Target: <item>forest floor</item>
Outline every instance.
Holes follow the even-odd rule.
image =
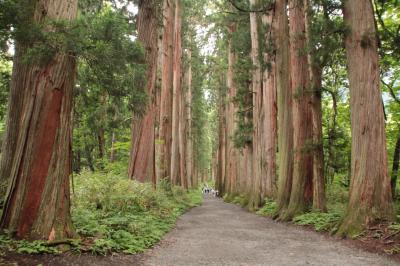
[[[339,240],[328,235],[314,232],[301,227],[274,221],[248,212],[236,205],[225,203],[221,200],[210,197],[206,197],[202,206],[194,208],[179,219],[175,228],[156,246],[143,254],[133,255],[98,256],[69,254],[57,255],[42,255],[38,256],[26,255],[10,255],[4,259],[11,263],[16,262],[20,265],[55,265],[59,266],[68,265],[116,265],[120,266],[127,265],[219,265],[341,265],[400,265],[389,257],[368,252],[356,248],[357,244],[353,241]]]

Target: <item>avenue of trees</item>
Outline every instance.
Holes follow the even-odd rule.
[[[240,195],[243,204],[250,209],[258,209],[264,201],[275,200],[277,208],[273,216],[278,220],[289,221],[300,214],[310,211],[326,212],[332,199],[329,195],[339,190],[348,194],[348,205],[336,233],[342,235],[356,235],[366,228],[381,222],[393,222],[395,218],[395,205],[399,150],[398,145],[398,84],[397,60],[399,55],[396,47],[399,43],[398,17],[399,7],[397,1],[380,1],[290,0],[262,1],[251,0],[247,1],[228,1],[215,4],[225,15],[214,15],[219,40],[214,60],[222,60],[226,66],[212,77],[221,89],[218,96],[219,142],[214,151],[214,169],[217,187],[228,200]]]
[[[3,199],[0,228],[9,232],[16,238],[50,240],[70,239],[77,236],[70,214],[70,198],[74,188],[74,176],[87,169],[93,172],[121,171],[130,179],[152,184],[154,188],[166,183],[189,190],[211,179],[220,195],[228,199],[241,194],[249,210],[257,210],[269,199],[278,204],[273,218],[286,222],[308,211],[328,212],[334,194],[345,194],[346,207],[336,233],[352,237],[373,224],[394,222],[396,217],[396,188],[400,155],[400,69],[397,64],[400,57],[400,6],[397,1],[347,0],[220,0],[216,1],[172,0],[105,1],[83,0],[7,0],[0,3],[0,113],[2,136],[0,164],[0,195]]]

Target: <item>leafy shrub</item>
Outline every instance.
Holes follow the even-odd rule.
[[[12,251],[20,253],[35,254],[43,254],[45,253],[50,254],[59,253],[59,250],[56,248],[51,246],[48,242],[44,241],[34,241],[30,242],[25,240],[21,240],[19,241],[11,239],[7,234],[1,234],[0,237],[0,246],[2,253],[5,251]]]
[[[125,177],[114,172],[108,173],[98,173],[84,172],[75,178],[75,193],[72,198],[72,217],[78,233],[87,238],[93,240],[88,249],[92,252],[98,254],[106,254],[110,252],[120,252],[132,254],[142,251],[160,240],[165,233],[169,231],[174,224],[178,216],[191,207],[201,204],[202,197],[199,190],[192,190],[188,192],[180,187],[172,187],[168,181],[164,180],[160,181],[156,190],[149,184],[144,184],[130,180]]]
[[[342,216],[340,213],[329,213],[313,212],[309,212],[311,213],[306,213],[295,217],[293,220],[294,223],[300,225],[310,225],[314,226],[315,230],[318,231],[327,231],[334,230],[335,227],[338,223]]]
[[[274,216],[276,212],[277,208],[277,203],[272,199],[267,199],[269,198],[265,199],[265,203],[263,207],[257,211],[257,214],[270,217]]]
[[[79,240],[64,240],[62,248],[68,247],[78,251],[89,251],[93,253],[105,255],[111,252],[121,252],[131,254],[139,252],[153,245],[163,237],[173,226],[177,218],[184,212],[190,208],[201,204],[202,198],[200,190],[193,190],[187,191],[180,187],[173,187],[166,181],[162,181],[157,189],[153,188],[151,184],[144,184],[128,179],[124,176],[115,172],[103,173],[93,173],[87,171],[75,177],[75,193],[71,195],[72,203],[71,214],[77,232],[83,238]],[[27,242],[13,240],[6,235],[0,235],[0,251],[10,251],[33,254],[46,253],[56,253],[60,252],[53,243],[42,241]]]

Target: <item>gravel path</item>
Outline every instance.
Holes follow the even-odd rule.
[[[166,236],[162,242],[144,255],[144,265],[151,265],[244,265],[336,265],[340,266],[349,265],[400,265],[387,258],[345,246],[339,241],[332,240],[322,235],[289,225],[283,224],[249,213],[237,206],[225,203],[218,199],[206,197],[202,206],[193,209],[179,219],[176,228]]]

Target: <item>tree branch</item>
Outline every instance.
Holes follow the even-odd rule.
[[[382,78],[381,81],[387,88],[388,88],[389,92],[394,100],[399,104],[400,104],[400,98],[399,100],[393,90],[393,85],[391,85],[387,84]],[[395,81],[393,81],[392,84],[394,84]]]
[[[271,2],[261,9],[257,10],[248,10],[241,7],[236,4],[234,0],[228,0],[229,3],[235,8],[239,11],[241,12],[252,13],[263,13],[269,11],[271,11],[274,7],[274,3]]]

